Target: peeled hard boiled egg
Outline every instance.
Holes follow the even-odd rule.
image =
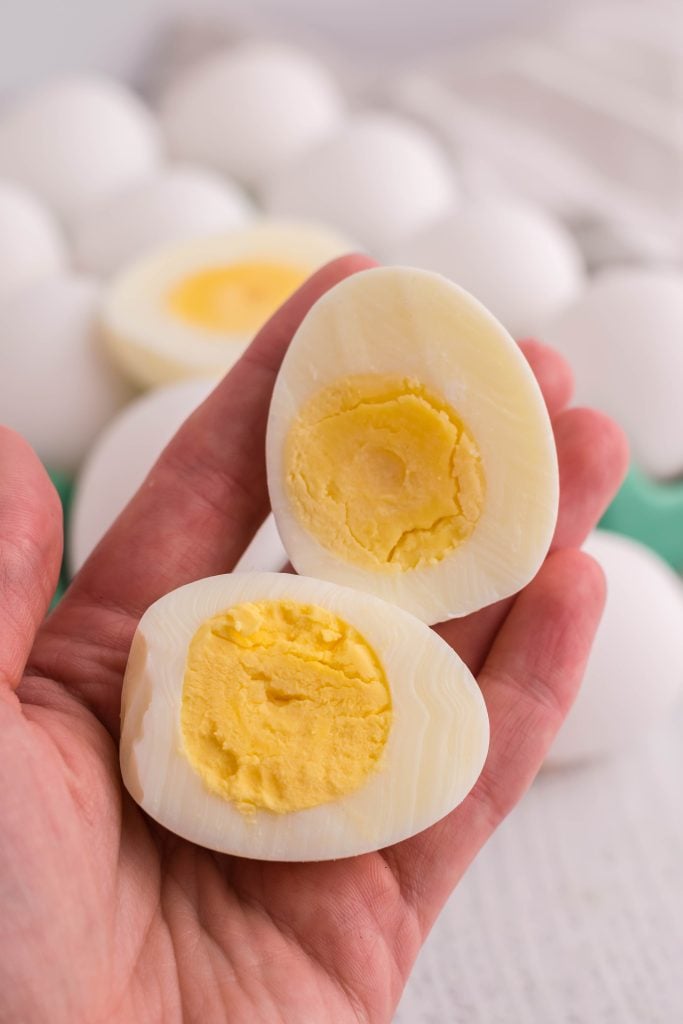
[[[321,265],[353,248],[348,241],[328,230],[305,224],[265,221],[226,235],[180,243],[153,251],[115,278],[106,294],[103,309],[103,323],[112,354],[134,382],[149,386],[191,376],[222,375],[239,357],[260,328],[287,298]]]
[[[414,234],[429,222],[443,215],[456,200],[455,175],[433,138],[418,126],[394,114],[365,113],[352,119],[333,137],[291,164],[279,174],[274,174],[263,194],[265,208],[274,215],[313,218],[332,224],[358,238],[376,255],[383,255],[401,239]]]
[[[298,572],[370,591],[432,623],[468,613],[517,591],[535,575],[548,549],[556,521],[558,502],[558,467],[552,429],[541,391],[521,351],[505,330],[470,294],[435,273],[407,268],[376,268],[353,275],[334,287],[314,305],[298,329],[284,359],[274,388],[267,430],[267,471],[272,509],[287,553]]]
[[[683,373],[683,275],[675,271],[635,269],[610,270],[596,278],[580,298],[544,328],[543,339],[566,355],[574,371],[577,401],[595,406],[613,417],[627,432],[634,459],[647,474],[663,478],[683,474],[683,405],[681,400]]]
[[[102,275],[111,275],[147,251],[172,242],[214,234],[243,226],[254,216],[254,208],[244,192],[235,184],[203,169],[177,166],[166,169],[156,175],[116,193],[94,209],[86,211],[74,227],[74,245],[76,262],[85,271]]]
[[[160,116],[171,153],[178,157],[204,163],[254,185],[307,150],[336,129],[342,117],[344,105],[339,91],[322,64],[313,57],[287,46],[255,42],[247,42],[213,56],[189,71],[172,85],[162,101]]]
[[[460,803],[476,781],[488,750],[488,720],[483,698],[467,667],[439,636],[415,618],[372,596],[312,579],[285,574],[237,573],[196,581],[161,598],[142,617],[133,640],[122,695],[121,767],[124,783],[135,800],[158,822],[189,840],[228,854],[268,860],[305,861],[352,856],[391,845],[433,824]]]
[[[396,249],[392,255],[398,263],[420,266],[444,274],[478,297],[516,338],[527,337],[537,332],[541,325],[576,298],[584,283],[584,269],[580,251],[568,231],[559,223],[539,208],[521,201],[498,198],[472,201],[434,223]]]
[[[3,109],[0,121],[0,175],[17,181],[34,191],[64,220],[70,224],[75,216],[136,179],[146,176],[156,168],[160,155],[159,133],[152,116],[132,92],[113,80],[91,76],[73,75],[47,82]]]
[[[0,304],[0,421],[24,435],[47,465],[54,469],[69,473],[75,470],[96,435],[130,396],[130,389],[111,362],[104,348],[98,325],[100,290],[91,280],[68,275],[59,275],[30,284]]]
[[[683,584],[678,576],[653,552],[632,539],[597,530],[583,547],[604,568],[607,584],[607,601],[578,696],[546,759],[548,765],[557,765],[588,760],[633,747],[666,713],[683,691]]]
[[[58,227],[51,215],[30,193],[12,183],[0,181],[0,299],[36,279],[54,274],[63,268],[66,263],[65,246]]]

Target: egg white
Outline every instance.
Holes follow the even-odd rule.
[[[374,593],[431,623],[466,614],[516,592],[533,578],[548,551],[557,516],[559,489],[557,458],[552,429],[541,390],[521,350],[497,320],[471,295],[439,275],[415,268],[374,268],[349,277],[329,291],[315,304],[299,327],[282,364],[272,396],[266,442],[268,483],[272,508],[285,549],[297,571]],[[470,429],[480,451],[487,489],[481,516],[472,536],[435,564],[405,572],[372,571],[344,561],[323,546],[299,521],[286,491],[284,448],[289,429],[308,399],[334,381],[352,374],[404,375],[416,379],[451,405]]]
[[[324,228],[296,222],[260,221],[243,229],[209,238],[195,239],[163,247],[141,258],[114,279],[105,294],[102,313],[104,329],[113,355],[133,380],[147,387],[192,376],[222,375],[240,356],[252,339],[253,333],[218,333],[184,321],[168,308],[167,295],[178,281],[205,268],[248,261],[280,262],[314,271],[327,262],[354,248],[346,238]]]
[[[408,614],[373,597],[318,580],[284,574],[238,573],[195,581],[161,598],[143,615],[133,640],[122,695],[121,769],[125,785],[136,801],[158,822],[188,840],[225,853],[266,860],[307,861],[345,857],[385,847],[427,828],[462,801],[481,773],[488,746],[488,719],[481,691],[463,662],[438,635]],[[393,721],[381,766],[360,789],[333,802],[283,815],[262,811],[244,815],[232,803],[209,791],[183,754],[180,718],[183,676],[189,643],[202,622],[239,602],[286,599],[320,605],[356,627],[373,648],[384,667],[392,693]]]

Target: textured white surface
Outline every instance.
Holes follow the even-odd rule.
[[[445,908],[421,954],[395,1018],[395,1024],[678,1024],[683,1018],[683,707],[679,704],[669,720],[627,755],[588,768],[542,773],[528,795],[480,855]]]

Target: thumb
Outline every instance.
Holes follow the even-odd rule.
[[[45,614],[56,585],[62,553],[62,516],[59,498],[39,460],[26,441],[9,429],[0,426],[0,690],[5,684],[13,689],[18,685],[37,630]]]

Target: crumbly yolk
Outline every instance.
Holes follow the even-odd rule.
[[[313,396],[302,409],[289,431],[285,447],[286,486],[298,518],[325,548],[353,564],[376,570],[409,570],[438,562],[473,533],[484,503],[485,483],[480,454],[473,436],[454,409],[415,380],[383,375],[359,375],[341,379]]]
[[[247,262],[224,266],[205,268],[178,281],[167,296],[168,308],[172,314],[191,324],[212,332],[227,333],[241,333],[257,331],[275,311],[306,279],[308,272],[300,267],[264,262]]]
[[[260,809],[283,813],[313,807],[358,789],[379,764],[392,722],[391,692],[382,665],[364,637],[352,626],[321,607],[284,600],[240,604],[203,623],[191,641],[183,680],[181,726],[185,754],[209,790],[231,801],[244,812]]]

